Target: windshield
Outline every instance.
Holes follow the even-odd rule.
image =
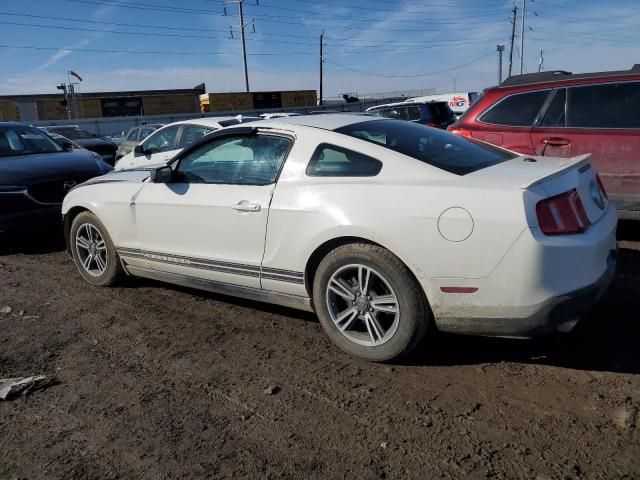
[[[344,126],[336,130],[337,132],[378,144],[395,151],[454,174],[463,175],[477,171],[517,157],[514,154],[471,139],[464,138],[442,130],[399,120],[372,120]]]
[[[63,136],[72,140],[83,139],[89,139],[94,138],[92,134],[85,130],[78,128],[50,128],[49,131],[59,134]]]
[[[44,133],[35,128],[26,126],[17,125],[13,126],[0,126],[0,157],[59,152],[64,151],[57,143]]]

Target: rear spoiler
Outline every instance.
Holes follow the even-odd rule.
[[[543,180],[548,180],[558,176],[570,169],[588,164],[592,153],[588,153],[568,158],[554,171],[528,181],[518,186],[521,188],[526,189],[538,183]]]

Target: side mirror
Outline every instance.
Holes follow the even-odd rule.
[[[163,166],[156,169],[150,171],[150,181],[153,183],[170,183],[173,177],[173,169],[169,166]]]
[[[134,146],[134,156],[141,156],[146,154],[146,152],[142,144],[139,144]]]

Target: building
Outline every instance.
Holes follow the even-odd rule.
[[[317,105],[317,94],[315,90],[298,90],[294,91],[249,92],[212,93],[200,95],[200,106],[202,112],[228,112],[254,110],[269,109],[286,109],[300,107],[312,107]]]
[[[18,121],[21,119],[17,104],[13,101],[9,100],[0,100],[0,121]]]
[[[91,118],[196,113],[200,112],[200,96],[206,92],[204,82],[191,89],[149,90],[110,92],[99,92],[76,94],[71,106],[66,104],[64,94],[52,94],[14,95],[0,96],[0,111],[9,118],[6,109],[17,108],[17,120],[26,121],[51,120],[64,120],[69,118],[69,112],[72,112],[71,118]],[[14,106],[4,107],[5,104]]]

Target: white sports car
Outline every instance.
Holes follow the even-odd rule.
[[[65,197],[63,211],[69,250],[82,276],[93,285],[109,285],[125,274],[315,311],[329,337],[344,351],[370,360],[386,361],[410,352],[432,330],[517,337],[558,330],[568,331],[607,288],[615,270],[617,213],[609,203],[587,155],[571,159],[527,157],[435,129],[408,122],[365,116],[339,114],[280,118],[219,130],[180,152],[169,165],[148,171],[134,170],[109,173],[78,186]]]

